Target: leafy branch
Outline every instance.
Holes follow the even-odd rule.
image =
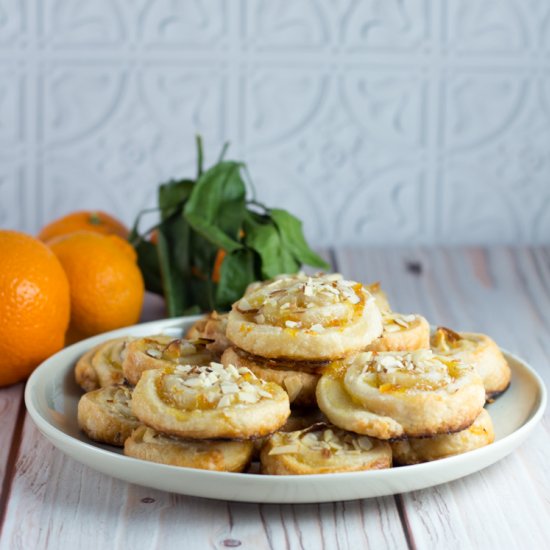
[[[197,176],[195,180],[185,179],[167,182],[158,187],[158,209],[160,216],[160,222],[142,234],[138,231],[143,212],[137,216],[129,239],[137,251],[139,265],[143,273],[147,289],[165,297],[169,316],[177,316],[197,311],[226,310],[241,297],[250,282],[270,278],[281,273],[294,273],[304,264],[328,270],[329,265],[311,249],[304,238],[301,221],[285,210],[269,208],[253,199],[247,200],[245,182],[242,175],[246,168],[242,162],[225,160],[228,144],[224,145],[217,163],[205,171],[201,137],[197,137]]]

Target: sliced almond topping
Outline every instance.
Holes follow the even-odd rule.
[[[173,371],[179,374],[185,374],[190,372],[193,368],[191,365],[178,365]]]
[[[308,433],[302,437],[302,442],[308,446],[315,445],[319,443],[319,441],[315,433]]]
[[[238,303],[238,308],[239,310],[244,312],[249,311],[255,309],[246,298],[243,297]]]
[[[181,345],[180,346],[180,351],[182,355],[188,355],[193,354],[197,352],[197,347],[189,342],[182,341]]]
[[[270,450],[269,455],[293,454],[299,453],[300,449],[299,444],[295,443],[294,444],[284,445],[275,447]]]
[[[226,383],[222,383],[220,387],[223,394],[229,394],[236,393],[240,390],[238,384],[232,382],[228,382]]]
[[[263,387],[268,387],[265,382],[259,379],[247,368],[243,367],[238,369],[233,365],[224,366],[220,363],[213,362],[206,366],[199,366],[181,365],[164,370],[165,379],[164,384],[165,388],[178,402],[181,398],[184,403],[189,401],[186,396],[189,392],[202,394],[210,403],[217,403],[218,408],[226,407],[237,402],[255,404],[263,398],[272,399],[273,395]]]
[[[193,377],[185,380],[183,382],[184,385],[190,387],[205,387],[204,380],[199,377]]]
[[[237,369],[234,365],[229,364],[226,367],[227,372],[232,376],[236,377],[239,373]],[[223,369],[223,365],[221,365],[222,367]]]
[[[397,358],[390,355],[386,356],[379,356],[379,357],[378,361],[381,366],[385,368],[391,368],[393,367],[398,368],[402,366],[402,364]]]
[[[373,446],[373,444],[369,438],[365,436],[361,436],[357,438],[357,440],[358,444],[361,449],[367,451],[371,450]]]
[[[257,394],[242,391],[237,394],[239,401],[243,402],[244,403],[252,403],[250,404],[256,403],[259,399]]]
[[[232,394],[227,394],[229,395],[225,395],[218,401],[217,406],[217,408],[221,408],[226,407],[231,405],[233,399],[232,398]]]

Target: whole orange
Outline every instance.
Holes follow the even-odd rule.
[[[102,211],[77,211],[55,220],[44,227],[37,237],[45,243],[59,236],[69,234],[78,231],[89,231],[101,234],[113,234],[125,239],[128,237],[129,231],[123,223],[110,215]]]
[[[136,255],[134,249],[128,242],[113,235],[107,236],[83,231],[56,238],[48,244],[61,263],[68,277],[71,297],[71,320],[66,342],[73,342],[82,338],[136,323],[139,319],[144,297],[144,281],[136,262]]]
[[[16,231],[0,230],[0,386],[12,384],[25,379],[39,363],[63,347],[65,335],[69,322],[70,310],[69,284],[61,264],[49,248],[37,239]]]

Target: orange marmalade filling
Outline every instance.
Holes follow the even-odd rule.
[[[146,355],[155,359],[171,363],[186,363],[195,365],[208,363],[212,358],[212,354],[206,348],[204,341],[196,340],[191,341],[184,339],[175,339],[165,345],[154,341],[149,344],[144,351]]]
[[[469,432],[473,434],[474,435],[485,435],[487,432],[488,431],[484,428],[480,426],[476,426],[473,425],[469,428]]]
[[[383,383],[377,386],[381,393],[403,394],[409,391],[434,391],[446,385],[442,383],[434,384],[436,383],[417,382],[409,385],[399,384]]]
[[[299,275],[281,276],[273,280],[253,286],[236,305],[236,309],[251,322],[279,327],[291,333],[300,329],[312,334],[321,333],[324,329],[344,327],[353,322],[362,315],[367,298],[372,298],[363,285],[356,282],[343,280],[339,274],[320,274],[313,276]]]
[[[435,391],[457,381],[464,371],[465,366],[462,362],[434,355],[430,350],[418,350],[411,352],[368,352],[360,354],[363,365],[359,380],[363,382],[385,394],[404,393],[408,391]]]
[[[119,343],[109,348],[107,355],[105,358],[105,363],[113,369],[118,371],[122,371],[121,354],[122,349],[123,345]]]
[[[443,327],[438,327],[431,338],[431,346],[437,353],[451,355],[464,350],[472,349],[476,344],[476,340],[453,331],[450,329]]]
[[[165,368],[155,381],[157,395],[165,404],[175,410],[201,410],[222,409],[226,407],[237,405],[249,405],[257,403],[262,399],[272,398],[271,385],[260,380],[247,368],[237,368],[232,365],[225,366],[219,363],[212,362],[206,366],[181,365]]]
[[[327,464],[327,460],[342,455],[358,455],[370,451],[374,446],[372,440],[367,436],[350,433],[331,425],[318,423],[304,430],[284,433],[280,431],[271,438],[271,449],[268,455],[293,455],[294,460],[313,466],[322,466]]]
[[[105,390],[103,397],[106,401],[107,408],[113,411],[117,414],[126,418],[131,419],[134,417],[130,409],[131,393],[130,389],[124,386],[110,386],[109,390]]]
[[[189,352],[193,353],[198,350],[196,350],[195,346],[181,340],[174,340],[167,345],[162,351],[162,358],[173,361],[176,360],[184,354],[188,354]]]
[[[330,376],[332,378],[342,380],[349,366],[344,360],[334,360],[328,365],[322,369],[322,374]]]
[[[120,361],[110,359],[109,364],[113,369],[120,371],[122,371],[122,365]]]
[[[412,314],[403,314],[391,311],[387,312],[384,312],[382,316],[383,321],[384,333],[391,333],[398,332],[404,330],[410,329],[412,324],[418,324],[418,319],[416,315]]]

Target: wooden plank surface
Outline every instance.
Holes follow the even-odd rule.
[[[40,435],[31,420],[27,418],[23,432],[23,439],[6,516],[0,548],[8,550],[35,548],[69,549],[106,548],[112,549],[173,548],[177,546],[192,549],[212,548],[221,549],[236,547],[255,549],[282,548],[407,548],[403,531],[393,497],[350,502],[296,506],[232,503],[176,495],[129,484],[98,473],[65,456]]]
[[[461,330],[484,332],[492,336],[499,344],[529,361],[548,384],[550,379],[550,252],[546,249],[417,249],[371,250],[364,254],[357,254],[355,250],[345,250],[337,255],[338,267],[347,277],[368,281],[380,280],[387,291],[393,308],[403,312],[420,312],[432,322]],[[474,475],[431,489],[402,495],[405,517],[416,548],[542,548],[550,546],[550,480],[548,465],[550,456],[549,417],[547,413],[533,435],[519,450],[500,462]]]
[[[0,391],[0,417],[1,421],[0,434],[0,521],[1,524],[2,513],[5,508],[5,504],[9,496],[11,485],[13,471],[20,440],[21,427],[25,413],[23,402],[23,393],[24,385],[20,383],[1,390]]]
[[[477,474],[431,489],[393,497],[341,503],[291,506],[242,504],[212,501],[156,491],[112,479],[83,466],[59,452],[40,435],[29,418],[25,419],[19,448],[15,435],[15,453],[10,446],[17,424],[17,397],[22,391],[16,388],[0,391],[0,404],[9,420],[0,430],[0,467],[10,466],[10,492],[5,513],[0,549],[35,548],[174,548],[323,548],[453,548],[510,547],[541,548],[550,546],[550,480],[546,463],[550,454],[549,422],[548,415],[527,443],[505,460]],[[546,382],[550,383],[550,251],[546,249],[417,249],[391,249],[343,250],[335,256],[339,269],[348,277],[368,282],[381,280],[396,311],[422,313],[433,322],[456,328],[487,332],[502,345],[524,357],[536,367]],[[145,320],[159,315],[146,311]]]

